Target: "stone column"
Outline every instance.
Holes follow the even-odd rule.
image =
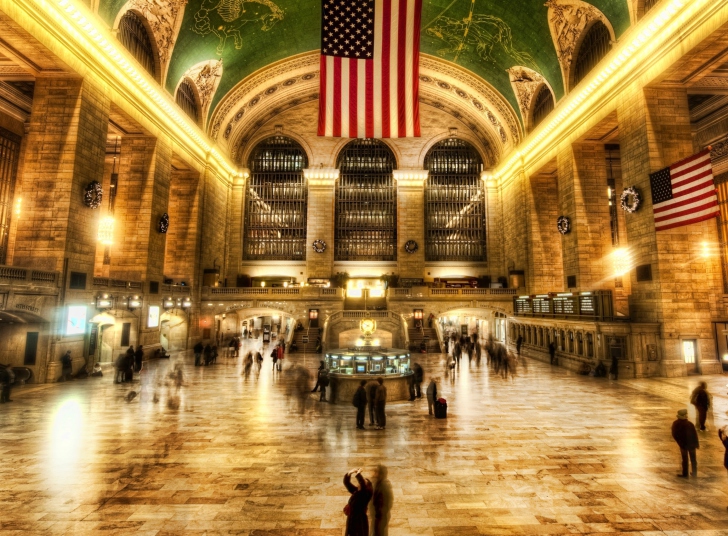
[[[541,294],[563,290],[565,282],[563,269],[561,236],[558,232],[556,223],[560,210],[558,200],[558,180],[556,176],[536,174],[530,177],[529,186],[527,192],[530,217],[528,222],[529,228],[529,239],[528,243],[530,264],[526,275],[529,292],[535,294]]]
[[[116,198],[114,208],[114,240],[110,253],[111,260],[109,272],[110,278],[161,282],[163,276],[166,235],[159,232],[158,226],[161,216],[168,211],[172,155],[171,146],[167,140],[144,136],[123,138],[121,144],[119,172]]]
[[[230,204],[229,211],[230,215],[228,239],[228,264],[226,274],[227,286],[236,286],[241,264],[243,252],[242,247],[242,241],[244,225],[245,211],[245,188],[247,179],[250,174],[249,169],[244,169],[240,176],[234,178],[230,198]]]
[[[68,271],[87,273],[87,284],[89,288],[93,273],[99,211],[86,207],[83,200],[85,187],[92,181],[102,182],[110,106],[110,102],[103,89],[77,78],[69,79],[38,78],[36,82],[31,116],[29,122],[23,168],[16,190],[16,196],[23,199],[22,214],[17,220],[13,265],[46,270],[63,271],[64,259],[68,258]]]
[[[507,277],[510,270],[524,270],[527,282],[530,276],[528,270],[530,262],[529,255],[529,229],[528,222],[530,218],[530,208],[528,200],[526,177],[522,169],[514,172],[501,187],[503,241],[505,254],[504,263],[505,273],[501,274]]]
[[[173,171],[172,176],[168,211],[170,218],[170,225],[166,238],[166,246],[164,264],[164,275],[177,283],[183,281],[190,285],[194,284],[198,266],[199,254],[199,225],[201,196],[199,171]]]
[[[501,195],[497,182],[489,172],[482,172],[481,177],[484,183],[484,189],[486,197],[486,234],[488,273],[491,277],[493,282],[497,282],[497,277],[507,275],[504,263],[505,258],[502,201]]]
[[[688,366],[684,363],[682,340],[697,340],[698,356],[703,373],[720,371],[712,331],[711,316],[717,316],[717,301],[721,295],[719,258],[702,256],[702,243],[719,243],[715,221],[711,220],[659,232],[655,232],[649,174],[694,154],[686,90],[677,88],[650,88],[642,89],[621,92],[618,104],[618,112],[623,181],[640,189],[644,202],[637,212],[626,216],[627,237],[634,266],[649,265],[652,277],[650,281],[637,281],[635,269],[631,271],[630,317],[637,322],[659,322],[661,326],[658,354],[661,359],[661,374],[668,376],[686,375]]]
[[[398,272],[399,278],[423,278],[425,269],[425,211],[424,184],[428,175],[428,170],[394,170],[393,175],[397,185],[397,252]],[[408,253],[405,249],[405,244],[411,240],[415,241],[419,247],[415,253]]]
[[[327,278],[333,275],[334,253],[335,203],[335,185],[339,175],[339,170],[332,168],[310,168],[303,171],[308,183],[307,236],[306,263],[306,278]],[[311,244],[316,240],[322,240],[327,244],[324,253],[315,253]]]
[[[604,279],[607,275],[606,256],[610,254],[611,243],[609,205],[607,196],[606,157],[604,145],[590,144],[575,144],[561,147],[557,155],[559,202],[561,215],[567,216],[571,223],[571,231],[562,237],[564,287],[568,287],[567,277],[576,276],[576,288],[587,291],[596,289],[613,288],[613,278]]]

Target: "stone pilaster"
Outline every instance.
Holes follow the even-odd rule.
[[[334,259],[335,196],[335,185],[340,170],[331,168],[311,168],[303,171],[308,183],[307,243],[306,258],[306,278],[327,278],[332,275]],[[316,240],[323,240],[327,246],[323,253],[315,253],[310,245]]]
[[[499,276],[507,275],[504,262],[505,256],[504,243],[502,199],[496,180],[491,177],[489,173],[484,172],[480,177],[483,179],[486,198],[486,234],[488,273],[495,282]]]
[[[607,194],[606,157],[603,145],[591,144],[577,144],[563,146],[557,155],[559,200],[560,214],[569,217],[571,222],[571,232],[562,237],[564,287],[568,276],[576,276],[576,288],[583,290],[593,290],[613,287],[613,278],[606,280],[607,272],[605,257],[611,252],[610,218]]]
[[[63,271],[64,259],[68,258],[68,270],[88,273],[89,284],[93,272],[99,211],[86,207],[83,202],[85,186],[95,180],[101,182],[103,174],[110,103],[102,88],[79,79],[60,79],[38,78],[36,82],[32,109],[26,141],[26,149],[22,171],[15,195],[23,199],[22,215],[17,222],[13,261],[15,265],[47,270]]]
[[[199,249],[199,227],[201,192],[199,171],[173,171],[172,176],[168,213],[170,217],[170,226],[167,233],[164,266],[164,275],[177,283],[183,281],[190,285],[194,283],[198,267]]]
[[[563,290],[565,283],[562,258],[562,241],[556,225],[559,214],[558,191],[558,180],[556,176],[542,175],[537,174],[530,178],[527,194],[530,208],[529,229],[529,239],[528,243],[530,263],[527,272],[527,281],[529,292],[533,294],[539,294]]]
[[[114,213],[115,224],[114,231],[114,242],[111,248],[111,262],[109,273],[112,278],[161,282],[163,275],[166,235],[158,231],[158,224],[161,217],[168,209],[172,155],[171,146],[167,140],[143,136],[122,138],[118,182]]]
[[[242,247],[242,239],[243,235],[245,210],[244,203],[246,182],[249,175],[249,170],[243,169],[240,176],[234,178],[230,196],[230,205],[229,209],[230,217],[229,222],[228,245],[228,261],[226,273],[226,277],[228,286],[236,286],[237,278],[241,273],[240,269],[243,252]]]
[[[527,196],[527,183],[523,170],[518,170],[501,188],[502,212],[503,246],[505,254],[505,272],[501,275],[508,276],[508,270],[522,270],[526,272],[526,281],[530,277],[527,272],[530,263],[529,259],[528,236],[529,229],[528,224],[530,217],[530,208]]]
[[[631,273],[630,317],[636,322],[661,322],[660,349],[663,376],[685,375],[689,368],[684,362],[682,340],[697,340],[699,361],[703,372],[719,371],[712,331],[711,314],[721,293],[718,258],[701,256],[703,242],[718,243],[717,227],[714,220],[657,232],[655,230],[650,189],[649,174],[694,153],[686,91],[681,89],[649,88],[623,92],[619,98],[618,112],[623,182],[641,189],[644,204],[636,213],[627,215],[626,224],[629,247],[634,265],[651,265],[652,281],[637,281],[635,269]]]
[[[393,174],[397,184],[397,251],[398,275],[402,278],[424,278],[425,259],[424,184],[429,173],[425,170],[395,170]],[[418,250],[413,253],[407,253],[405,249],[405,243],[413,239],[418,245]]]

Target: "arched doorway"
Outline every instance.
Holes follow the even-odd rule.
[[[183,350],[187,349],[188,329],[188,317],[186,312],[178,309],[171,309],[163,313],[160,318],[160,343],[163,349],[168,352]]]

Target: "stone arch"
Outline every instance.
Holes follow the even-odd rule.
[[[339,158],[348,145],[355,143],[358,141],[357,139],[341,138],[337,143],[334,150],[332,151],[333,159],[333,167],[339,168]],[[385,146],[392,154],[395,161],[394,170],[400,169],[401,153],[393,143],[388,139],[377,139],[375,140]]]
[[[482,160],[486,169],[496,165],[491,160],[490,156],[485,150],[480,140],[468,132],[458,132],[454,137],[464,140],[471,144],[478,153]],[[448,132],[442,132],[428,139],[421,149],[417,159],[418,166],[424,170],[424,162],[427,155],[432,148],[438,143],[453,136]]]
[[[527,128],[528,131],[532,130],[541,123],[536,121],[535,113],[537,112],[537,107],[539,103],[539,98],[544,90],[550,94],[554,109],[556,105],[556,99],[552,89],[545,80],[543,84],[538,85],[535,91],[528,111]]]
[[[181,2],[177,0],[129,0],[119,11],[114,21],[113,28],[118,29],[121,18],[129,11],[134,11],[146,24],[150,38],[155,48],[155,56],[157,60],[157,81],[164,85],[173,49],[180,30],[187,2]]]
[[[181,89],[184,83],[187,82],[187,86],[192,90],[194,100],[196,117],[191,117],[186,113],[184,114],[191,118],[198,126],[202,126],[203,122],[202,111],[202,104],[199,90],[195,82],[190,77],[186,76],[182,76],[175,87],[173,95],[176,103],[181,107],[178,101],[178,93]]]
[[[561,68],[564,85],[567,92],[573,89],[571,82],[573,78],[572,65],[578,50],[586,34],[596,21],[602,22],[609,31],[612,42],[616,42],[616,36],[613,27],[605,15],[596,7],[581,0],[548,0],[545,4],[548,8],[548,23]]]
[[[588,79],[593,72],[591,71],[584,75],[582,79],[577,80],[576,64],[582,47],[585,43],[587,39],[593,31],[597,30],[597,26],[601,26],[602,28],[606,29],[609,35],[610,51],[612,45],[616,42],[614,37],[614,33],[608,21],[604,20],[594,19],[585,27],[576,43],[572,60],[569,71],[568,85],[566,86],[569,92],[584,80]],[[603,56],[605,57],[609,54],[609,49]]]
[[[222,77],[223,69],[223,65],[222,60],[205,60],[194,65],[187,70],[180,79],[175,89],[175,94],[182,80],[186,78],[192,81],[197,91],[200,105],[200,126],[204,130],[207,120],[211,103]]]
[[[268,138],[279,135],[293,140],[298,143],[305,152],[308,163],[308,167],[312,167],[314,164],[312,160],[313,156],[313,151],[307,139],[294,132],[290,131],[282,131],[278,132],[275,128],[267,128],[256,133],[245,146],[245,150],[241,153],[239,162],[241,166],[246,167],[253,151],[258,145],[262,141]]]

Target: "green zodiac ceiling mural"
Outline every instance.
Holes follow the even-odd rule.
[[[184,9],[178,37],[171,51],[165,86],[171,93],[185,72],[199,62],[222,59],[224,67],[221,80],[210,107],[210,114],[228,91],[248,75],[269,64],[299,53],[319,50],[321,0],[189,0],[185,6],[184,0],[130,0],[135,3],[144,2],[161,11],[172,5]],[[550,31],[548,3],[554,4],[554,0],[423,0],[421,51],[457,64],[488,81],[519,111],[518,103],[511,87],[507,69],[517,65],[532,69],[547,78],[558,99],[564,95],[564,85],[557,54]],[[610,22],[618,39],[630,24],[627,0],[589,0]],[[98,13],[111,26],[120,10],[128,3],[123,0],[101,0]],[[576,4],[579,0],[556,0]]]

